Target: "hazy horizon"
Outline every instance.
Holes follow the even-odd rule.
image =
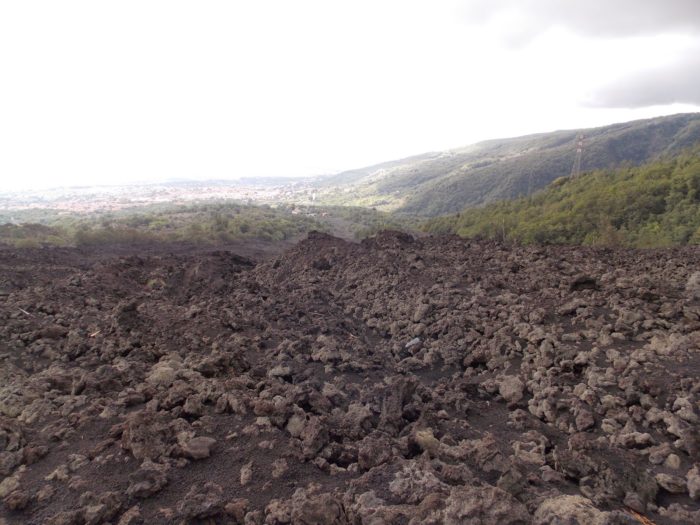
[[[562,128],[558,129],[533,131],[524,135],[488,137],[473,143],[459,145],[441,150],[419,151],[411,153],[400,158],[390,159],[382,159],[362,165],[347,166],[333,171],[303,175],[289,175],[279,174],[251,176],[242,176],[223,178],[205,177],[207,176],[198,177],[194,176],[189,178],[178,176],[167,178],[140,179],[120,181],[105,181],[93,183],[79,183],[53,184],[49,182],[44,186],[8,188],[0,187],[0,192],[12,193],[16,192],[47,191],[62,189],[72,189],[102,187],[107,188],[111,187],[168,184],[180,182],[202,182],[200,183],[226,181],[235,182],[248,179],[264,181],[272,179],[286,179],[290,181],[309,179],[333,175],[352,170],[420,155],[460,149],[492,140],[505,140],[527,136],[581,129],[582,128]],[[611,122],[603,123],[593,127],[605,127],[609,125],[630,123],[634,121],[624,121],[620,122]],[[656,117],[671,116],[684,113],[669,113],[635,120],[643,120]]]
[[[549,0],[449,1],[438,4],[393,1],[338,4],[318,1],[235,3],[213,1],[204,5],[160,1],[101,4],[86,1],[28,2],[0,5],[0,63],[6,79],[0,84],[0,190],[183,180],[209,180],[266,177],[308,177],[329,174],[428,152],[458,148],[481,141],[565,129],[587,128],[657,116],[700,111],[700,4],[691,0],[605,2],[601,0],[560,3]]]

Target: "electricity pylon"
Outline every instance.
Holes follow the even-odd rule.
[[[584,143],[584,134],[579,134],[577,138],[577,145],[576,154],[573,166],[571,172],[571,178],[579,177],[581,170],[581,161]]]

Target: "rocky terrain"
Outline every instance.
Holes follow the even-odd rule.
[[[451,237],[416,238],[388,231],[358,245],[317,233],[280,255],[252,260],[230,251],[124,254],[107,255],[70,249],[0,250],[0,524],[117,525],[182,523],[299,524],[700,524],[700,251],[696,248],[643,251],[556,247],[512,247]]]

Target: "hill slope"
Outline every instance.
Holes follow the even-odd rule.
[[[676,153],[700,142],[700,114],[680,114],[589,129],[559,131],[522,137],[487,141],[464,148],[424,155],[342,173],[322,180],[318,185],[320,202],[372,206],[386,210],[429,216],[456,212],[467,206],[476,206],[529,194],[542,188],[557,178],[570,174],[575,155],[577,137],[581,132],[586,136],[581,168],[585,171],[616,167],[624,164],[639,165],[660,155]]]
[[[690,153],[636,167],[594,172],[574,179],[564,178],[555,181],[544,191],[532,196],[492,204],[485,207],[465,210],[461,214],[429,220],[425,229],[435,232],[451,232],[466,236],[483,236],[528,242],[602,244],[626,244],[636,246],[654,246],[688,244],[700,244],[700,158],[697,153]]]

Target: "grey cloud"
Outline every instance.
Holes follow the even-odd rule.
[[[467,22],[473,24],[494,24],[494,31],[499,31],[504,42],[513,47],[523,47],[539,34],[553,27],[564,27],[584,37],[618,38],[667,34],[681,34],[692,35],[695,42],[700,34],[700,0],[471,0],[462,4]],[[639,107],[677,103],[700,104],[700,42],[674,60],[664,65],[635,73],[602,86],[582,102],[589,107]]]
[[[476,23],[493,20],[500,15],[511,13],[518,16],[519,26],[511,36],[510,40],[516,43],[520,43],[553,26],[563,26],[586,36],[618,37],[657,34],[668,32],[677,32],[700,33],[700,0],[523,0],[473,0],[463,6],[465,15],[469,21]]]
[[[700,49],[695,49],[696,53],[689,54],[683,59],[664,66],[639,72],[603,86],[590,95],[589,99],[584,101],[585,105],[592,107],[620,107],[629,108],[678,103],[683,103],[700,105]]]

